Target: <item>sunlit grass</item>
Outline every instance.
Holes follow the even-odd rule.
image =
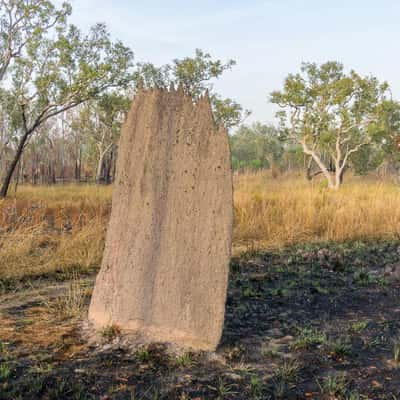
[[[54,204],[54,203],[62,205],[69,203],[76,204],[76,202],[85,202],[97,204],[102,203],[106,203],[110,201],[112,193],[112,186],[102,185],[84,185],[69,184],[65,185],[41,186],[20,186],[16,197],[19,199],[33,201],[45,201]]]
[[[283,177],[271,179],[269,173],[234,175],[235,197],[234,250],[250,248],[274,248],[292,244],[333,240],[342,241],[357,239],[391,239],[400,237],[400,188],[392,183],[363,178],[349,178],[339,192],[328,191],[320,180],[310,184],[301,177]],[[16,194],[0,202],[0,278],[17,278],[59,271],[88,270],[100,264],[104,245],[105,233],[111,205],[112,186],[66,185],[46,187],[21,186]]]
[[[400,188],[391,182],[381,182],[365,178],[352,178],[337,192],[327,190],[322,181],[310,183],[300,178],[269,179],[265,173],[235,176],[235,245],[254,243],[257,246],[278,247],[295,243],[325,241],[342,241],[358,239],[387,239],[400,237]]]
[[[0,278],[20,278],[26,276],[58,272],[66,272],[77,269],[82,270],[89,270],[96,267],[100,264],[104,245],[105,232],[110,211],[112,187],[105,187],[69,185],[70,186],[36,187],[21,187],[16,195],[0,202]]]

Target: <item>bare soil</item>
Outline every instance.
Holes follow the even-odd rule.
[[[61,273],[28,282],[1,282],[0,311],[0,399],[325,399],[400,399],[400,242],[353,242],[342,244],[324,244],[293,247],[281,251],[248,253],[232,260],[226,315],[222,341],[216,353],[185,353],[172,356],[163,344],[155,344],[134,350],[126,347],[116,327],[102,332],[103,343],[97,346],[89,345],[82,334],[82,323],[85,319],[95,276],[74,276],[74,285],[70,286],[71,275]],[[79,293],[71,291],[78,283]],[[85,301],[81,307],[79,297]]]

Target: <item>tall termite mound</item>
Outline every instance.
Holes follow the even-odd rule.
[[[102,267],[97,279],[88,316],[96,329],[113,324],[128,332],[132,332],[153,341],[169,342],[185,347],[204,350],[214,350],[219,342],[223,326],[232,235],[233,206],[230,154],[226,128],[215,127],[208,94],[195,103],[181,89],[166,91],[162,90],[140,91],[135,98],[121,134],[111,217],[108,229]]]

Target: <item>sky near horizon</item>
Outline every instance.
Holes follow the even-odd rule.
[[[303,61],[322,63],[331,60],[341,61],[347,69],[354,69],[362,75],[371,74],[389,82],[394,98],[400,98],[400,0],[338,0],[334,1],[320,0],[210,0],[194,1],[172,0],[167,1],[157,0],[72,0],[73,9],[72,22],[84,29],[97,22],[105,22],[114,37],[120,39],[135,52],[135,61],[148,61],[158,65],[169,63],[173,59],[193,55],[195,49],[199,48],[222,60],[234,59],[238,64],[216,82],[214,88],[225,97],[231,97],[253,112],[248,121],[274,122],[274,115],[277,110],[268,100],[270,92],[281,88],[284,79],[289,73],[298,71]]]

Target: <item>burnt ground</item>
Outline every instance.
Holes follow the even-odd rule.
[[[82,334],[82,325],[89,300],[94,277],[73,274],[72,285],[68,274],[61,273],[29,282],[2,282],[0,301],[0,399],[349,399],[400,399],[400,242],[355,242],[344,244],[305,245],[274,252],[248,253],[232,260],[225,326],[220,347],[215,354],[193,353],[170,355],[161,343],[134,350],[123,347],[117,327],[111,327],[100,334],[104,343],[96,347],[88,345]]]

